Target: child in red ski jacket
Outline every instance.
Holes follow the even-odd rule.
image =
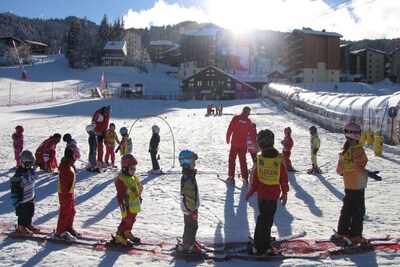
[[[254,239],[255,243],[251,252],[260,255],[266,253],[270,255],[277,255],[277,249],[271,246],[271,228],[274,222],[274,217],[277,207],[278,198],[282,201],[282,205],[285,206],[287,201],[287,193],[289,190],[287,173],[283,158],[279,152],[273,147],[274,143],[274,135],[271,130],[266,129],[259,132],[257,136],[258,145],[261,150],[261,153],[257,155],[253,180],[249,191],[246,196],[247,201],[256,191],[258,196],[258,205],[259,213],[254,234]]]
[[[125,245],[132,241],[133,243],[140,242],[140,238],[134,236],[131,232],[138,213],[141,211],[141,207],[143,186],[141,185],[140,180],[135,174],[137,162],[136,158],[131,154],[124,154],[121,159],[121,171],[120,173],[114,182],[117,192],[117,200],[121,211],[122,219],[118,227],[115,238],[115,243]]]
[[[24,130],[23,126],[19,125],[15,127],[15,133],[12,134],[13,146],[14,151],[14,155],[16,162],[16,166],[17,168],[20,167],[20,155],[23,149],[24,140],[24,136],[23,134]]]
[[[80,158],[80,152],[76,145],[69,145],[65,150],[64,155],[59,166],[58,191],[59,201],[60,207],[59,216],[57,224],[56,235],[60,238],[72,240],[81,235],[73,228],[74,219],[76,211],[75,210],[75,200],[74,191],[76,180],[76,172],[74,164],[76,160]]]
[[[285,160],[286,165],[287,169],[289,172],[293,172],[294,170],[290,158],[291,154],[291,150],[294,144],[293,140],[291,136],[291,132],[292,132],[290,127],[286,127],[284,130],[284,134],[285,136],[281,143],[283,145],[282,154]]]

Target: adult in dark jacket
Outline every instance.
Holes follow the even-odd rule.
[[[149,152],[151,157],[152,165],[152,170],[149,172],[157,174],[161,172],[157,157],[158,150],[160,139],[159,133],[160,129],[157,125],[153,125],[152,128],[152,136],[149,145]]]
[[[256,134],[254,130],[252,121],[248,118],[250,114],[251,109],[247,106],[243,108],[241,115],[234,116],[229,125],[226,135],[226,143],[231,145],[229,154],[228,167],[228,182],[235,183],[234,177],[235,171],[235,163],[237,155],[239,156],[240,168],[242,178],[246,181],[248,180],[248,171],[246,159],[247,147],[247,139],[249,135],[252,142],[256,145]]]

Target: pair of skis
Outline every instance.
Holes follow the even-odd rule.
[[[251,242],[231,242],[207,244],[201,245],[201,253],[181,252],[176,249],[176,243],[172,242],[158,241],[143,242],[137,243],[130,242],[126,245],[117,244],[105,234],[97,234],[86,232],[82,232],[83,235],[74,240],[68,240],[59,238],[48,228],[39,226],[40,232],[29,235],[23,235],[19,234],[15,231],[6,230],[1,234],[12,238],[36,240],[43,242],[50,242],[75,246],[104,251],[110,250],[128,254],[150,255],[155,257],[180,259],[190,262],[195,262],[204,261],[208,262],[217,261],[227,261],[236,259],[248,261],[277,261],[290,258],[313,259],[323,258],[334,255],[342,255],[362,253],[377,249],[389,248],[396,250],[400,249],[399,239],[393,238],[389,236],[370,238],[370,244],[345,247],[342,242],[333,242],[329,239],[305,240],[300,238],[305,236],[307,232],[301,232],[291,235],[278,238],[270,243],[280,251],[277,255],[249,255]]]

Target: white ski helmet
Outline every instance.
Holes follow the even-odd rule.
[[[159,133],[160,129],[157,125],[153,125],[152,128],[152,132],[155,133]]]
[[[88,133],[93,131],[95,129],[96,125],[97,124],[93,123],[91,124],[90,124],[86,126],[86,130]]]
[[[362,130],[360,125],[354,122],[349,122],[344,125],[344,131],[345,137],[349,138],[353,140],[359,141],[361,136],[361,132]]]
[[[29,167],[34,165],[35,163],[35,157],[32,152],[28,151],[29,150],[25,150],[21,152],[19,161],[20,161],[21,166],[24,168],[29,168]]]

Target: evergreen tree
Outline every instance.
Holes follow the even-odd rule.
[[[121,22],[119,18],[115,21],[114,22],[114,26],[113,24],[112,30],[111,37],[113,41],[120,41],[124,39],[124,33],[123,22]]]
[[[110,38],[111,34],[111,26],[108,21],[106,14],[105,13],[102,20],[98,31],[97,44],[98,53],[97,54],[97,61],[98,65],[101,65],[101,58],[103,53],[103,49],[105,45]]]
[[[65,55],[68,61],[70,67],[75,68],[77,56],[78,42],[78,38],[80,31],[80,25],[78,21],[74,20],[72,20],[69,31],[68,30],[67,40],[66,53]]]

